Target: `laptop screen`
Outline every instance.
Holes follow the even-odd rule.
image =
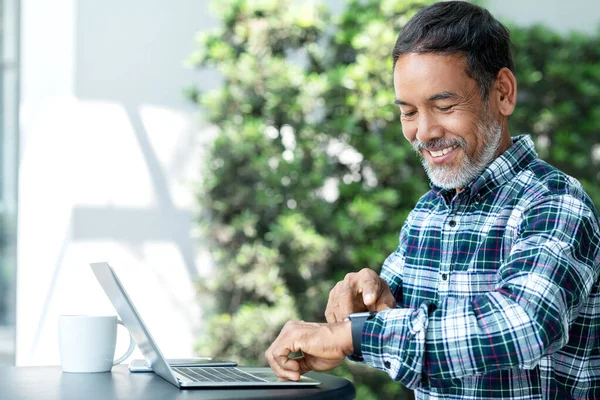
[[[123,323],[128,329],[146,359],[152,367],[155,373],[176,386],[179,386],[179,383],[151,335],[124,288],[113,269],[106,262],[90,264],[93,271],[97,279],[115,308]]]

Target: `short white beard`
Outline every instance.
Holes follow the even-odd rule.
[[[458,138],[453,140],[443,139],[435,139],[426,143],[421,142],[417,140],[413,141],[413,147],[421,157],[422,164],[429,178],[434,185],[443,189],[451,190],[464,187],[477,178],[494,160],[497,157],[501,142],[502,136],[502,127],[500,123],[493,118],[489,118],[487,111],[485,117],[478,122],[478,132],[483,142],[483,149],[481,153],[477,154],[473,157],[466,153],[467,142],[462,138]],[[420,153],[429,147],[451,147],[457,146],[462,148],[465,153],[465,159],[463,165],[457,167],[440,166],[430,165]]]

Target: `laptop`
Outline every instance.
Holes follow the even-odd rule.
[[[269,367],[235,367],[221,366],[217,367],[199,366],[171,366],[164,357],[136,309],[115,272],[106,262],[90,264],[95,276],[114,306],[122,321],[128,329],[154,373],[180,389],[197,388],[273,387],[311,387],[321,385],[319,381],[303,376],[297,381],[288,381],[280,380]]]

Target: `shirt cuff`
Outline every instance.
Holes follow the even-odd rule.
[[[429,302],[425,302],[417,309],[396,308],[387,310],[377,313],[375,317],[364,322],[362,337],[362,353],[365,363],[373,367],[386,371],[392,379],[400,382],[408,388],[413,389],[417,387],[421,380],[423,366],[426,332],[428,324]]]

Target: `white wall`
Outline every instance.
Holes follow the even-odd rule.
[[[57,339],[57,318],[59,314],[98,313],[115,313],[93,276],[88,262],[108,260],[117,271],[166,357],[191,356],[194,338],[200,326],[200,309],[194,297],[193,281],[210,267],[209,257],[197,245],[193,232],[194,185],[199,179],[202,145],[211,135],[210,130],[202,129],[195,108],[182,97],[182,88],[194,82],[207,89],[219,83],[214,74],[185,70],[183,61],[193,48],[194,33],[215,25],[208,15],[206,2],[195,0],[102,0],[22,0],[21,139],[20,144],[17,311],[17,365],[39,365],[58,364]]]

